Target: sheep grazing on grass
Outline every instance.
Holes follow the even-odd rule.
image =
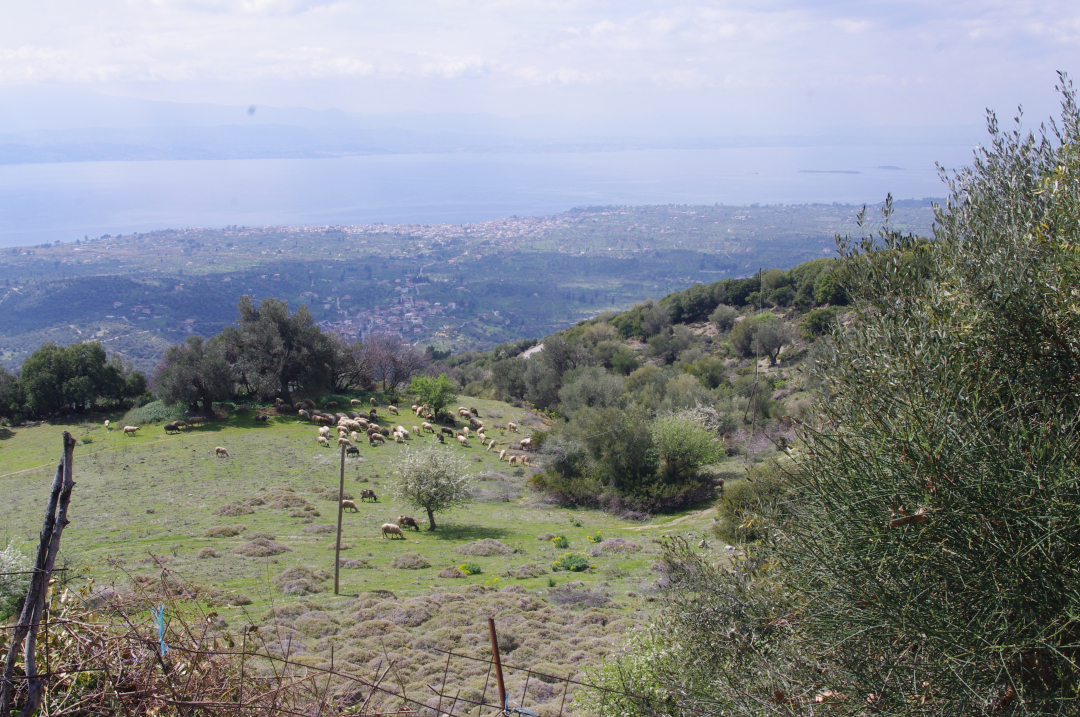
[[[373,445],[375,443],[384,443],[386,438],[380,433],[376,432],[369,435],[369,443]]]
[[[107,418],[104,422],[104,427],[105,427],[107,431],[111,431],[110,422]]]
[[[167,434],[174,433],[180,433],[180,427],[173,423],[166,423],[163,428]]]
[[[525,438],[518,442],[522,450],[531,450],[532,442],[531,438]]]
[[[318,428],[318,435],[328,438],[331,434],[331,429],[325,426]]]
[[[459,434],[456,437],[459,444],[463,447],[469,447],[466,436]]]
[[[412,527],[418,532],[420,529],[418,524],[414,517],[403,515],[398,517],[396,521],[397,525],[401,528]]]
[[[378,404],[375,398],[371,397],[369,400],[371,406],[377,406]]]
[[[350,432],[349,437],[350,441],[354,443],[358,442],[359,437],[359,433],[357,431],[354,431]]]
[[[462,433],[467,439],[470,435],[470,429],[468,426],[464,426],[462,430]]]
[[[508,460],[509,465],[517,465],[518,463],[518,456],[515,455],[511,455]]]
[[[420,428],[418,426],[414,425],[411,428],[411,432],[416,434],[420,434],[421,432]]]
[[[412,410],[415,414],[419,408],[419,406],[415,404],[414,404],[410,406],[410,410]]]
[[[343,437],[339,437],[337,441],[338,446],[351,446],[352,444],[348,439]]]
[[[216,456],[221,457],[231,458],[231,456],[226,448],[221,446],[217,446],[214,450]]]
[[[350,402],[350,406],[355,407],[360,406],[363,402],[358,399],[351,399]]]
[[[362,489],[360,492],[360,501],[366,501],[370,499],[373,502],[378,502],[377,497],[374,491],[370,489]]]
[[[124,426],[123,431],[124,435],[130,435],[134,436],[140,427],[138,426]]]
[[[358,508],[353,500],[341,500],[341,506],[344,511],[359,512]]]
[[[324,405],[324,409],[337,408],[339,404],[335,401],[329,401],[331,402],[328,402]]]
[[[309,410],[312,410],[316,408],[316,404],[310,399],[303,399],[302,404],[303,407]]]
[[[504,449],[500,451],[499,456],[499,461],[501,462],[507,454],[507,451],[508,450]]]
[[[531,466],[531,461],[530,457],[526,455],[527,456],[521,456],[520,459],[521,464],[525,466]]]
[[[443,444],[445,444],[445,440],[444,435],[445,434],[440,433],[436,434],[436,438],[437,437],[439,442]]]
[[[487,439],[485,433],[481,430],[477,432],[477,437],[483,445],[487,443]]]
[[[346,448],[346,456],[353,455],[359,457],[359,448],[355,446],[351,445]]]
[[[454,433],[453,429],[446,427],[440,427],[440,431],[442,434],[449,435],[454,435]]]
[[[182,429],[188,427],[189,425],[187,421],[182,420],[178,420],[173,422],[175,425]]]
[[[381,533],[384,540],[389,535],[393,536],[395,535],[403,539],[404,539],[404,535],[400,527],[391,523],[381,525]]]
[[[306,409],[301,409],[297,412],[299,417],[305,420],[311,420],[311,415]]]
[[[473,407],[469,407],[469,411],[472,415],[477,416],[479,415],[477,408]]]
[[[325,447],[329,447],[330,445],[327,437],[319,435],[316,441],[321,445]]]
[[[471,415],[468,409],[466,408],[459,408],[458,411],[458,416],[463,417],[467,417]]]
[[[421,425],[422,430],[429,431],[435,433],[435,429],[432,424],[424,421]]]
[[[496,442],[493,438],[488,443],[487,450],[490,452],[495,450]]]
[[[404,438],[400,432],[396,431],[392,433],[394,441],[400,443],[404,442]]]
[[[516,423],[512,422],[508,422],[507,427],[511,432],[517,432],[518,430],[518,426]]]
[[[399,412],[397,407],[393,405],[388,405],[387,410],[391,413],[396,414],[394,415],[399,415]]]

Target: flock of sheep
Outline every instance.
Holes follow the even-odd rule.
[[[336,401],[327,402],[320,411],[311,399],[305,399],[294,407],[277,398],[275,407],[280,414],[293,409],[300,418],[317,425],[317,443],[328,448],[336,427],[337,445],[345,447],[346,455],[360,456],[358,444],[364,435],[371,446],[383,444],[389,437],[400,444],[413,438],[428,433],[443,444],[446,436],[453,437],[462,448],[470,448],[469,440],[474,436],[490,452],[496,450],[497,441],[485,435],[485,426],[476,407],[459,407],[456,416],[467,420],[469,425],[463,426],[461,430],[435,425],[436,417],[427,405],[411,405],[415,417],[427,419],[409,429],[402,425],[385,428],[378,424],[377,400],[371,397],[369,413],[343,412],[330,413],[329,409],[339,408]],[[511,453],[513,446],[528,452],[532,447],[532,439],[528,437],[508,444],[508,448],[499,451],[499,461],[507,460],[510,465],[532,465],[528,455]],[[419,532],[419,526],[413,516],[401,515],[395,522],[383,524],[380,529],[383,538],[405,537],[401,529],[411,527]],[[171,422],[164,426],[165,434],[176,434],[192,425],[206,422],[205,418],[197,416]],[[360,494],[360,501],[378,502],[378,498],[372,489],[363,489]],[[341,509],[358,513],[357,504],[351,500],[341,500]],[[213,453],[218,457],[232,458],[226,447],[216,446]],[[496,425],[499,430],[517,433],[519,428],[515,422],[508,422],[505,427]],[[124,436],[135,436],[141,426],[123,426]],[[400,415],[399,408],[390,404],[387,408],[388,413]],[[261,412],[255,417],[255,421],[267,421],[269,416]],[[350,403],[354,409],[363,405],[359,399],[352,399]],[[111,431],[110,421],[104,423],[106,430]]]

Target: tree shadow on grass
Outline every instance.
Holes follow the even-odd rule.
[[[438,524],[438,517],[436,517],[437,529],[433,533],[428,531],[428,535],[444,540],[471,541],[489,538],[494,539],[508,536],[513,533],[509,530],[478,525]],[[418,516],[418,522],[424,523]]]
[[[16,433],[9,428],[5,427],[0,427],[0,440],[6,440],[14,437],[15,434]]]

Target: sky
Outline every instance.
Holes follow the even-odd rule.
[[[951,128],[982,128],[986,107],[1010,120],[1019,104],[1036,121],[1056,114],[1056,70],[1075,71],[1080,52],[1080,3],[922,0],[907,2],[770,0],[695,2],[632,0],[95,0],[6,0],[0,25],[0,115],[0,132],[55,127],[122,125],[138,112],[132,102],[157,101],[205,107],[303,108],[366,115],[442,118],[450,125],[472,115],[498,118],[506,132],[594,136],[605,133],[655,137],[791,136],[895,131],[931,134]]]

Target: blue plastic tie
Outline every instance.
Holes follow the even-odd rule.
[[[162,656],[170,650],[165,641],[165,634],[164,605],[162,604],[156,608],[151,608],[152,618],[154,623],[157,628],[159,637],[159,651]]]

